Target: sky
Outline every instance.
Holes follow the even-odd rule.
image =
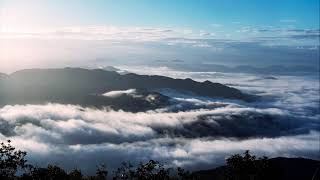
[[[297,64],[306,63],[310,65],[316,64],[319,53],[319,0],[271,0],[267,1],[247,0],[232,1],[204,0],[200,1],[190,0],[185,1],[179,0],[174,1],[164,0],[159,1],[137,0],[123,0],[119,1],[103,0],[94,0],[90,1],[80,0],[71,0],[67,1],[59,0],[0,0],[0,46],[3,52],[0,58],[2,67],[0,71],[10,72],[21,68],[59,66],[67,65],[74,66],[113,64],[127,64],[134,63],[147,64],[157,59],[181,59],[187,63],[198,62],[210,62],[220,64],[259,64],[259,57],[263,56],[262,52],[269,52],[273,63],[278,62]],[[267,62],[263,59],[262,64]],[[279,60],[280,56],[285,57]]]
[[[209,0],[197,1],[189,0],[185,1],[179,0],[175,1],[163,0],[159,1],[139,0],[123,0],[119,1],[105,0],[95,0],[91,1],[77,0],[72,0],[68,1],[60,0],[53,1],[47,0],[21,0],[1,0],[2,12],[2,20],[4,20],[4,26],[23,27],[23,26],[30,27],[36,26],[40,27],[71,26],[105,25],[124,26],[165,26],[182,27],[186,26],[196,29],[201,28],[206,29],[221,25],[222,29],[227,30],[240,24],[249,24],[253,26],[268,26],[270,25],[282,27],[293,25],[298,28],[319,28],[319,1],[315,0],[299,1],[301,0],[272,0],[268,1],[240,0],[235,2],[230,0],[218,1],[220,0]]]

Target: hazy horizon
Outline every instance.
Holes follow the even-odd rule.
[[[212,63],[232,66],[239,65],[264,66],[275,65],[298,65],[319,66],[318,60],[319,54],[319,1],[311,0],[307,2],[283,0],[267,2],[242,0],[236,4],[229,0],[223,2],[215,1],[204,1],[200,3],[193,1],[184,2],[178,1],[171,2],[167,1],[151,2],[142,0],[117,2],[96,0],[91,3],[84,1],[53,1],[47,0],[42,1],[32,0],[28,1],[0,0],[0,50],[0,72],[11,72],[21,69],[31,68],[66,67],[96,67],[108,65],[149,65],[162,61],[163,66],[170,66],[176,59],[186,64],[203,64]]]

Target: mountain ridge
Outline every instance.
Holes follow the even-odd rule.
[[[3,100],[2,104],[40,103],[49,102],[67,103],[85,105],[94,105],[103,106],[106,97],[98,96],[109,91],[125,90],[130,89],[137,89],[141,92],[145,93],[156,93],[158,89],[166,88],[173,89],[180,91],[189,91],[197,95],[203,96],[234,99],[249,101],[252,97],[243,93],[239,90],[221,84],[208,81],[202,82],[198,82],[191,79],[174,79],[169,77],[152,75],[141,75],[130,73],[122,75],[113,71],[106,71],[102,69],[64,68],[62,69],[28,69],[17,71],[8,75],[6,79],[0,79],[0,96]],[[157,96],[161,99],[166,99],[159,94]],[[20,98],[24,102],[18,102]]]

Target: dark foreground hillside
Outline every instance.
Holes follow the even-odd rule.
[[[17,150],[11,145],[11,141],[9,139],[6,143],[0,143],[0,179],[7,180],[19,179],[24,180],[103,180],[107,179],[122,180],[195,180],[272,180],[319,180],[319,174],[320,161],[298,158],[280,158],[268,159],[267,157],[257,158],[247,151],[242,155],[236,154],[226,159],[226,165],[210,170],[199,171],[192,173],[179,167],[175,168],[168,168],[156,161],[152,160],[148,162],[137,165],[133,165],[128,162],[124,162],[121,167],[110,173],[108,171],[105,164],[98,166],[95,175],[84,175],[80,169],[74,169],[68,172],[59,166],[49,164],[47,167],[38,167],[28,163],[26,159],[27,152]]]
[[[300,158],[287,158],[279,157],[277,158],[273,158],[268,160],[268,164],[274,169],[269,173],[275,175],[271,178],[274,180],[319,180],[320,176],[320,161],[308,159]],[[228,166],[222,166],[217,168],[213,169],[194,172],[195,176],[202,180],[226,180],[225,175],[228,170]]]

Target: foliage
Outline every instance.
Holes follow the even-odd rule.
[[[133,167],[130,163],[123,163],[121,167],[117,169],[115,173],[114,180],[130,179],[153,180],[157,180],[159,179],[166,180],[170,179],[169,173],[169,169],[165,169],[162,165],[157,162],[153,160],[151,160],[145,164],[140,164],[135,170]]]
[[[250,154],[249,150],[245,151],[245,152],[243,156],[239,154],[232,155],[231,157],[227,158],[227,167],[225,177],[229,180],[242,180],[255,179],[259,180],[270,179],[274,179],[278,176],[277,172],[274,167],[272,167],[268,160],[268,158],[264,156],[265,157],[259,158],[257,160],[256,156]]]
[[[25,158],[27,153],[23,151],[17,150],[11,145],[11,141],[9,140],[5,143],[0,143],[0,179],[11,180],[11,179],[32,180],[106,180],[108,177],[108,172],[105,165],[98,166],[94,176],[86,176],[82,174],[81,170],[77,169],[73,169],[69,173],[60,167],[55,165],[49,165],[45,168],[41,167],[37,167],[27,164],[27,160]],[[233,155],[226,160],[227,164],[222,172],[222,179],[231,180],[258,180],[277,179],[279,176],[278,171],[270,165],[267,157],[257,158],[248,151],[246,151],[243,155],[237,154]],[[195,174],[178,167],[177,169],[167,168],[159,162],[151,160],[145,164],[141,163],[136,167],[129,162],[124,162],[114,173],[112,179],[117,180],[193,180],[198,179]],[[18,176],[18,172],[21,174]]]
[[[27,154],[27,153],[23,151],[17,150],[10,144],[12,142],[9,140],[8,139],[7,143],[2,142],[0,145],[0,179],[13,179],[18,170],[21,169],[26,168],[27,166],[26,162],[25,157]]]

